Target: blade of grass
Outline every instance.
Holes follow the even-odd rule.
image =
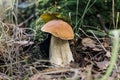
[[[94,2],[90,4],[90,2],[93,0],[89,0],[87,3],[87,4],[83,13],[80,19],[78,20],[77,18],[76,22],[77,21],[74,28],[75,33],[78,33],[78,27],[80,27],[82,26],[83,22],[83,20],[87,11],[91,8],[96,1],[97,0],[92,1]],[[76,11],[76,15],[77,13],[78,11]],[[77,5],[78,7],[78,2]],[[75,9],[77,10],[77,8]],[[79,26],[78,25],[79,23]]]
[[[77,26],[78,18],[77,13],[78,15],[78,10],[79,4],[79,0],[77,0],[77,1],[76,5],[77,3],[76,8],[76,25],[74,26]]]
[[[110,31],[112,32],[110,33],[114,35],[113,39],[113,43],[112,54],[109,67],[108,68],[105,75],[99,80],[107,80],[107,79],[110,75],[112,72],[118,58],[118,54],[120,42],[119,38],[120,30],[119,31],[117,30],[112,30],[114,31]]]
[[[120,12],[117,12],[116,19],[116,24],[115,25],[117,29],[118,27],[118,26],[119,20],[118,22],[119,18],[119,14]]]
[[[113,28],[116,29],[115,22],[114,18],[115,20],[115,8],[114,10],[115,5],[115,1],[113,0],[112,1],[112,16]]]

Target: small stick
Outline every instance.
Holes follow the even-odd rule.
[[[18,25],[18,27],[19,27],[26,23],[34,17],[34,15],[33,13],[30,17]]]
[[[103,27],[104,30],[107,35],[108,35],[108,30],[105,25],[100,14],[95,15],[97,16],[99,22],[101,27]]]
[[[53,71],[43,72],[44,71],[40,72],[40,73],[44,75],[54,74],[59,73],[72,72],[74,73],[76,69],[64,69],[60,68],[62,69],[51,70]],[[77,69],[80,70],[80,68]]]

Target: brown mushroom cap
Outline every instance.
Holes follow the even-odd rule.
[[[42,31],[47,32],[55,36],[56,37],[58,37],[64,40],[69,40],[74,38],[74,34],[72,29],[70,25],[62,20],[52,20],[48,22],[41,28]]]

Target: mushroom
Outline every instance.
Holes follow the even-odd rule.
[[[70,25],[62,20],[52,20],[48,22],[40,29],[44,32],[46,32],[51,34],[52,35],[51,38],[49,50],[49,56],[51,64],[54,64],[60,66],[65,66],[69,64],[70,64],[71,61],[74,61],[72,53],[70,49],[69,42],[67,41],[74,38],[74,34],[72,29]]]

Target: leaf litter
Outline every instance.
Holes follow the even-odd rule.
[[[28,79],[31,80],[97,80],[99,79],[105,74],[108,67],[110,63],[111,52],[111,48],[109,44],[106,40],[107,39],[102,39],[101,42],[104,47],[106,50],[106,52],[96,40],[89,38],[82,38],[84,39],[79,39],[75,41],[71,41],[71,48],[75,61],[76,62],[70,62],[72,63],[68,66],[64,67],[53,67],[55,66],[49,67],[48,68],[41,70],[43,71],[40,71],[34,75],[30,78]],[[120,79],[120,61],[119,63],[120,58],[119,58],[112,73],[108,78],[107,80],[116,80]]]

